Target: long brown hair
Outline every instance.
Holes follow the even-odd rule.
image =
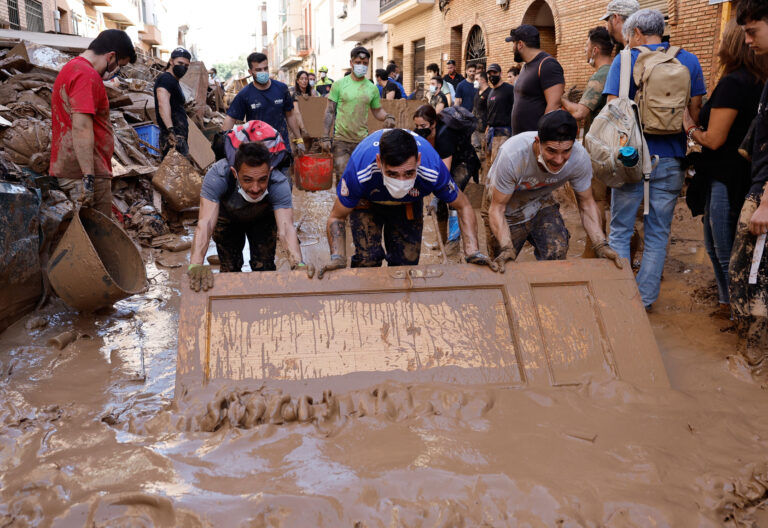
[[[417,108],[413,115],[413,118],[421,118],[428,122],[431,126],[437,122],[440,121],[440,117],[432,106],[427,104],[424,104]]]
[[[751,48],[745,43],[745,32],[743,27],[739,25],[733,19],[726,24],[724,29],[718,54],[719,59],[724,69],[724,73],[730,73],[742,67],[746,68],[754,76],[761,81],[765,81],[768,76],[768,56],[757,56]]]

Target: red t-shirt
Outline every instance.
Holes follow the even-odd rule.
[[[102,78],[87,59],[79,56],[70,61],[62,68],[55,81],[51,100],[52,120],[52,142],[50,172],[52,176],[67,178],[79,178],[83,176],[73,145],[72,132],[72,113],[89,114],[93,116],[94,145],[94,176],[99,177],[110,178],[112,173],[111,161],[114,149],[113,131],[110,120],[109,103]]]

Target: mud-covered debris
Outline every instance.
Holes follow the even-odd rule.
[[[48,322],[47,318],[43,316],[33,316],[25,323],[25,328],[30,331],[39,329],[47,326]]]

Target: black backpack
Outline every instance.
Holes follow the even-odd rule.
[[[461,163],[465,163],[469,176],[476,182],[478,182],[479,176],[480,162],[476,152],[471,142],[472,135],[476,129],[478,121],[477,117],[473,113],[461,106],[446,107],[441,113],[440,118],[445,126],[455,131],[459,137],[457,150],[452,163],[452,167],[456,167]]]

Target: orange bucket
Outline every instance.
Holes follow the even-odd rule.
[[[297,184],[299,188],[305,191],[314,191],[327,190],[332,187],[333,179],[333,162],[331,156],[324,154],[307,154],[298,158],[297,171],[298,180]]]

